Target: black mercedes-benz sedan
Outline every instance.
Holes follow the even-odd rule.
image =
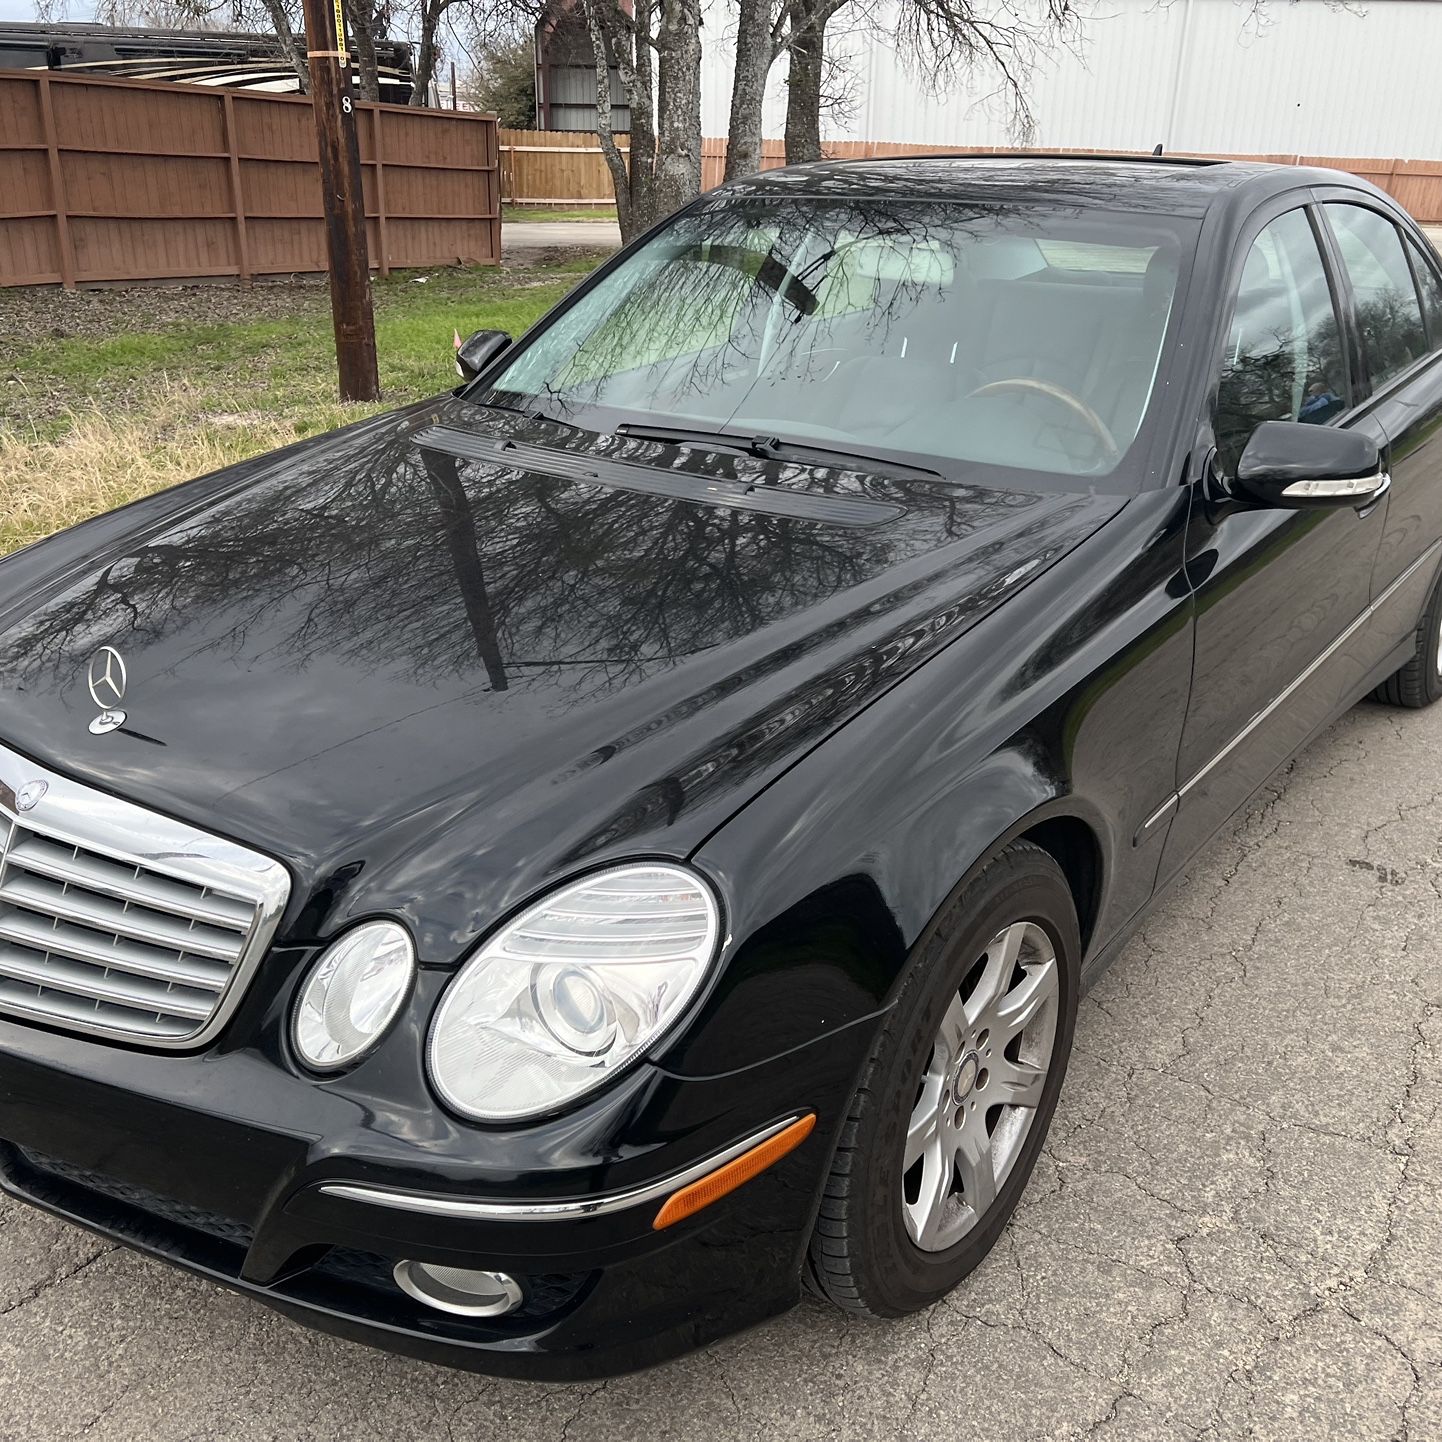
[[[1338,173],[1231,163],[1025,158],[836,163],[781,171],[711,192],[607,263],[519,341],[481,332],[458,352],[465,382],[455,393],[269,454],[90,521],[0,562],[0,1181],[6,1192],[338,1333],[443,1362],[530,1378],[594,1377],[655,1362],[785,1310],[806,1286],[853,1313],[894,1318],[942,1298],[997,1242],[1043,1146],[1067,1065],[1080,992],[1206,840],[1315,733],[1364,695],[1415,708],[1442,696],[1442,278],[1423,234],[1383,193]]]

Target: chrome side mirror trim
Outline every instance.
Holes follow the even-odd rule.
[[[1372,475],[1342,479],[1309,479],[1296,481],[1284,487],[1282,497],[1307,500],[1352,499],[1377,498],[1390,487],[1391,475],[1385,470],[1380,470]]]

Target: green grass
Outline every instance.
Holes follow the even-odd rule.
[[[614,206],[604,206],[563,208],[516,205],[504,205],[502,211],[503,223],[507,221],[617,221],[617,212]]]
[[[87,406],[144,408],[146,391],[174,381],[209,397],[219,413],[253,412],[293,418],[298,436],[332,422],[336,380],[331,319],[326,288],[316,285],[301,297],[293,314],[245,323],[213,324],[201,320],[156,331],[48,340],[20,352],[9,363],[28,393],[45,398],[37,410],[54,412],[58,400],[66,411]],[[466,270],[402,273],[375,282],[376,340],[383,393],[387,404],[403,404],[454,385],[453,333],[495,328],[519,335],[597,263],[587,257],[517,271]],[[68,424],[64,413],[34,427],[52,435]]]
[[[5,358],[6,372],[18,383],[5,387],[0,415],[0,554],[93,514],[204,471],[383,410],[440,393],[454,386],[453,334],[496,328],[518,335],[598,263],[594,256],[522,269],[441,270],[394,275],[375,284],[376,334],[383,399],[379,404],[342,406],[338,401],[331,315],[326,287],[314,284],[255,298],[255,310],[268,310],[264,318],[217,324],[206,311],[247,314],[244,296],[197,288],[185,320],[148,329],[125,330],[123,300],[106,333],[34,341]],[[64,315],[65,298],[56,294],[56,316]]]

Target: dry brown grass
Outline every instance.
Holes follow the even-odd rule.
[[[333,330],[322,287],[192,287],[162,292],[142,288],[88,293],[0,291],[0,555],[99,512],[263,451],[346,424],[372,411],[441,393],[453,384],[452,331],[493,328],[520,334],[597,262],[584,256],[527,267],[479,270],[456,268],[376,281],[377,337],[385,399],[380,406],[343,407],[336,402]]]
[[[0,556],[93,515],[295,439],[295,423],[283,416],[269,417],[258,412],[236,415],[207,413],[201,396],[173,387],[155,397],[145,411],[114,414],[97,409],[69,412],[65,429],[58,434],[0,430]],[[342,424],[348,418],[337,405],[330,425]]]

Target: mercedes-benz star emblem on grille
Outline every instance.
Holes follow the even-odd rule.
[[[36,806],[48,790],[48,783],[44,780],[35,780],[22,785],[16,794],[16,803],[20,812],[29,812]]]
[[[91,734],[101,735],[114,730],[125,723],[126,713],[119,707],[126,693],[127,675],[124,659],[114,647],[104,645],[91,658],[87,673],[87,682],[90,695],[101,713],[89,723]]]

